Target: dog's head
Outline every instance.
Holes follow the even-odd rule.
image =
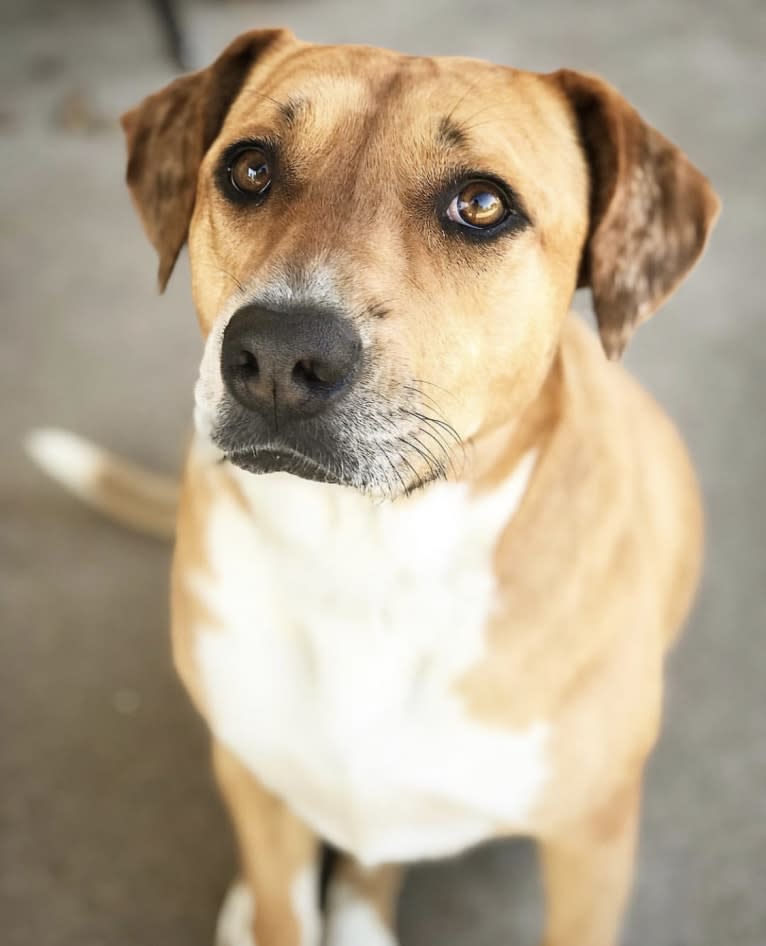
[[[609,357],[619,357],[633,329],[660,305],[696,261],[717,213],[718,201],[706,180],[670,142],[646,124],[616,91],[596,78],[569,71],[540,76],[467,59],[415,58],[373,48],[316,46],[300,43],[284,30],[263,30],[239,37],[209,68],[180,78],[123,117],[129,149],[128,183],[147,231],[160,257],[160,285],[165,285],[181,247],[188,241],[195,301],[206,343],[197,390],[197,424],[235,464],[256,472],[280,470],[395,496],[446,473],[457,446],[520,416],[542,384],[557,349],[561,325],[577,285],[591,287],[603,345]]]

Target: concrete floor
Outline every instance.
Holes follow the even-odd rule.
[[[230,837],[206,768],[206,738],[171,672],[166,631],[166,547],[122,532],[75,503],[33,469],[20,450],[23,432],[40,423],[70,427],[157,468],[177,468],[199,347],[183,265],[164,299],[154,296],[155,261],[135,219],[122,183],[123,151],[116,114],[169,78],[148,8],[140,3],[4,0],[0,8],[0,319],[0,411],[4,446],[0,478],[0,649],[0,941],[6,946],[209,946],[217,904],[235,868]],[[625,938],[625,946],[762,946],[766,941],[766,811],[765,628],[766,332],[764,327],[766,8],[760,0],[727,3],[673,0],[514,3],[501,0],[363,3],[293,3],[185,5],[196,55],[203,61],[245,26],[286,23],[307,39],[362,41],[420,52],[467,53],[543,70],[566,64],[605,74],[707,171],[724,199],[724,214],[702,266],[632,347],[627,361],[679,421],[701,472],[709,519],[707,574],[691,626],[669,665],[666,731],[649,771],[637,888]],[[497,844],[452,863],[413,870],[402,908],[404,945],[532,946],[540,915],[532,852],[524,844]]]

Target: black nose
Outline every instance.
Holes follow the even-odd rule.
[[[356,330],[349,320],[332,311],[297,309],[277,311],[255,306],[248,306],[238,310],[228,323],[223,337],[221,367],[224,383],[234,398],[248,410],[262,414],[276,423],[313,416],[323,410],[349,386],[360,359],[361,341]]]

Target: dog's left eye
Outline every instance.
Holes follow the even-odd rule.
[[[507,218],[511,211],[506,197],[499,186],[489,181],[476,180],[466,184],[453,199],[447,209],[447,217],[454,222],[473,229],[489,229],[500,224]]]
[[[272,173],[268,157],[265,151],[261,148],[251,147],[237,152],[228,166],[229,181],[236,191],[242,194],[256,197],[264,195],[271,183]]]

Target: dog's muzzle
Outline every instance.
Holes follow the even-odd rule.
[[[326,446],[323,429],[331,425],[328,416],[352,386],[360,366],[363,347],[358,332],[349,319],[331,310],[297,308],[280,311],[252,305],[237,310],[225,329],[221,352],[221,374],[232,403],[218,443],[235,463],[255,472],[286,470],[313,478],[333,478],[320,475]]]

